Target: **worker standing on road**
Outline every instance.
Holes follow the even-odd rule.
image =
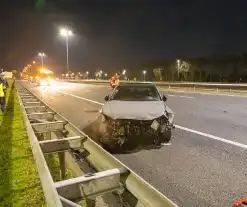
[[[6,98],[4,90],[5,90],[5,86],[3,76],[3,74],[1,74],[0,77],[0,104],[1,110],[4,115],[5,111]]]
[[[121,74],[117,73],[110,79],[110,86],[114,89],[119,83],[119,79],[120,75]]]

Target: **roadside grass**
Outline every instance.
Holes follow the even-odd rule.
[[[0,115],[0,185],[0,206],[8,207],[9,206],[19,207],[22,206],[29,206],[36,207],[45,206],[45,202],[38,174],[36,167],[30,147],[29,141],[23,123],[23,119],[18,100],[17,96],[16,91],[13,87],[9,87],[7,95],[8,99],[7,102],[7,112],[5,116]]]
[[[22,112],[19,103],[16,91],[11,81],[9,83],[10,87],[7,92],[7,102],[6,106],[7,112],[4,117],[0,111],[0,207],[46,207],[44,195],[35,162],[33,157],[23,120]],[[46,154],[45,157],[46,161],[52,175],[54,182],[61,180],[60,176],[59,161],[57,154]],[[65,179],[67,179],[75,177],[70,169],[66,168],[66,175]],[[87,201],[83,200],[76,203],[83,207],[87,207]]]

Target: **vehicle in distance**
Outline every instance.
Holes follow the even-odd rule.
[[[37,83],[42,86],[47,86],[55,84],[55,80],[53,72],[47,69],[42,68],[38,70],[36,75],[34,79],[34,82]]]
[[[111,93],[111,94],[105,97],[105,103],[100,111],[101,114],[98,119],[99,126],[98,124],[99,141],[102,145],[107,147],[111,151],[119,150],[129,143],[137,144],[138,145],[144,142],[144,137],[146,137],[146,141],[150,141],[152,145],[159,146],[170,141],[172,133],[173,125],[174,113],[170,110],[166,104],[167,99],[165,95],[161,96],[156,86],[151,83],[124,83],[117,86]]]

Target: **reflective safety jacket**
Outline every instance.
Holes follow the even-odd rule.
[[[4,82],[4,90],[6,90],[8,86],[8,82],[7,79],[4,79],[3,84]]]
[[[4,84],[0,82],[0,97],[4,97],[5,96],[4,91]]]
[[[1,80],[0,78],[0,84],[3,84],[3,90],[6,92],[8,85],[8,81],[5,79]]]
[[[113,89],[114,88],[119,84],[119,80],[117,76],[116,78],[115,74],[110,80],[110,85]]]

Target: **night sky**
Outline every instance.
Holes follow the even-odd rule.
[[[46,61],[51,64],[55,64],[64,67],[66,62],[66,54],[65,41],[59,34],[59,27],[68,26],[75,34],[69,41],[69,55],[71,68],[78,70],[82,68],[112,68],[116,67],[129,68],[149,60],[154,60],[193,57],[213,55],[240,54],[247,51],[247,1],[199,0],[149,0],[124,0],[106,1],[60,0],[46,0],[45,4],[40,0],[35,4],[36,0],[0,0],[0,68],[20,68],[34,59],[39,60],[36,54],[43,51],[48,55]]]

